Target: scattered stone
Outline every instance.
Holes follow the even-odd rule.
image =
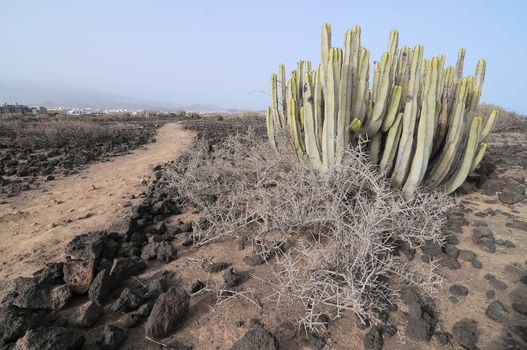
[[[87,292],[92,281],[94,277],[94,259],[80,260],[73,260],[67,257],[63,268],[64,280],[73,292],[79,294],[83,294]]]
[[[73,238],[68,244],[65,249],[66,254],[78,259],[90,259],[94,260],[99,259],[104,249],[105,233],[104,231],[95,231],[79,235]]]
[[[27,310],[18,308],[13,306],[8,306],[8,307],[0,309],[0,345],[13,342],[24,335],[27,330],[32,328],[36,328],[47,323],[46,315],[42,312],[34,313]]]
[[[450,244],[446,244],[444,248],[443,249],[446,255],[453,258],[457,258],[459,254],[459,251],[455,245]]]
[[[136,309],[140,306],[142,302],[142,298],[137,295],[128,288],[124,288],[118,299],[114,303],[111,307],[111,310],[115,312],[119,311],[124,312],[128,312]]]
[[[452,331],[454,339],[464,348],[468,350],[475,350],[477,349],[476,345],[478,341],[480,333],[477,327],[477,323],[471,319],[464,319],[454,324]]]
[[[240,281],[241,277],[234,268],[235,267],[229,267],[225,272],[223,276],[224,281],[226,287],[233,287],[237,285]]]
[[[521,282],[526,285],[527,285],[527,275],[525,275],[520,278],[520,282]]]
[[[93,301],[89,301],[78,308],[74,324],[80,327],[88,328],[94,326],[99,319],[102,315],[103,311],[102,307],[101,307],[94,302]]]
[[[206,284],[199,280],[198,280],[194,282],[191,287],[191,293],[193,294],[198,292],[204,288],[205,288]]]
[[[498,195],[498,199],[503,203],[508,204],[515,204],[522,201],[524,199],[525,189],[525,185],[519,183],[511,179],[510,178],[507,184]]]
[[[231,265],[230,263],[226,262],[218,262],[210,264],[207,268],[207,271],[210,273],[216,273],[226,269],[227,268]]]
[[[469,250],[462,250],[460,251],[459,252],[459,258],[466,261],[471,261],[476,258],[476,254],[473,252]]]
[[[110,324],[105,326],[103,333],[101,344],[103,348],[109,350],[118,349],[122,343],[126,340],[127,334],[120,328],[116,326]]]
[[[515,248],[516,246],[515,244],[508,240],[505,240],[503,246],[507,248]]]
[[[382,335],[385,336],[390,337],[394,336],[397,332],[397,328],[392,324],[385,324],[381,326],[382,330]]]
[[[164,241],[165,242],[160,242],[157,251],[157,259],[158,261],[167,263],[176,259],[177,257],[177,252],[176,248],[173,247],[171,243]]]
[[[155,303],[148,319],[145,325],[145,335],[157,339],[163,338],[171,334],[180,323],[187,317],[190,301],[190,297],[184,289],[177,287],[172,287],[165,293],[161,294]]]
[[[461,265],[456,258],[451,257],[445,254],[443,254],[439,261],[440,264],[452,270],[456,270],[461,269]]]
[[[517,325],[519,326],[515,326],[513,330],[515,334],[517,334],[523,341],[527,343],[527,326]]]
[[[481,269],[483,267],[482,263],[478,260],[477,259],[473,259],[471,262],[472,267],[476,269]]]
[[[523,315],[527,315],[527,304],[523,303],[512,303],[512,309],[517,312]]]
[[[509,318],[509,313],[506,309],[504,305],[499,301],[494,301],[487,307],[486,314],[487,316],[492,319],[498,322],[504,322],[508,320]]]
[[[486,297],[489,299],[493,299],[495,296],[495,291],[493,290],[490,290],[486,291]]]
[[[16,342],[14,349],[21,350],[74,350],[81,349],[85,341],[84,336],[64,327],[59,327],[53,326],[51,327],[46,327],[28,330],[23,337]]]
[[[493,233],[489,228],[485,227],[477,227],[473,229],[472,241],[477,244],[481,246],[483,250],[493,253],[496,251],[495,239]]]
[[[404,288],[401,295],[403,300],[408,306],[408,313],[406,316],[406,335],[413,339],[429,341],[429,340],[437,322],[433,306],[422,301],[418,293],[412,288]]]
[[[527,222],[518,220],[514,220],[509,224],[511,225],[507,225],[507,226],[512,228],[521,230],[527,232]]]
[[[438,333],[434,333],[434,338],[439,346],[443,346],[448,344],[450,341],[450,337],[451,337],[448,333],[444,332],[436,332]]]
[[[482,193],[489,196],[495,195],[497,192],[501,191],[505,188],[506,184],[506,182],[500,179],[490,179],[486,181],[482,185],[481,189]]]
[[[243,262],[248,265],[251,266],[255,266],[264,264],[266,261],[260,254],[254,253],[250,253],[250,254],[244,257]]]
[[[427,240],[429,241],[425,241],[425,242],[421,248],[423,255],[431,257],[436,257],[442,255],[443,252],[441,246],[433,241],[431,240]]]
[[[70,288],[66,285],[53,285],[47,284],[45,279],[41,284],[38,277],[20,277],[15,279],[13,291],[8,296],[8,301],[13,305],[21,308],[32,309],[38,309],[59,310],[69,301],[72,295]]]
[[[146,263],[138,257],[119,257],[113,260],[113,264],[110,271],[110,276],[119,279],[125,279],[130,276],[135,275],[145,270],[147,267]]]
[[[275,336],[270,332],[261,326],[262,325],[255,324],[244,334],[244,336],[234,343],[230,350],[279,350],[279,343]]]
[[[118,283],[116,279],[109,275],[108,270],[101,270],[96,276],[92,282],[89,288],[88,293],[90,300],[91,300],[101,306],[103,305],[104,300],[109,293],[115,288]]]
[[[464,296],[468,295],[469,291],[467,287],[463,286],[464,285],[454,284],[456,285],[452,285],[449,289],[452,294],[458,296]]]
[[[484,277],[484,278],[488,280],[488,281],[492,286],[498,290],[503,290],[507,288],[507,285],[503,282],[500,280],[499,280],[493,275],[487,273]]]
[[[381,350],[383,346],[382,328],[378,327],[373,327],[364,335],[363,340],[363,344],[365,349],[368,349]]]

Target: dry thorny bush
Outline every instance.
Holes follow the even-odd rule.
[[[398,285],[414,285],[430,295],[436,294],[443,280],[433,266],[415,260],[409,261],[398,254],[399,247],[414,248],[429,240],[443,243],[442,228],[447,213],[455,204],[444,194],[419,192],[411,202],[404,201],[398,192],[390,188],[389,181],[369,163],[364,151],[349,150],[342,165],[323,175],[297,159],[293,154],[286,151],[277,154],[265,141],[250,132],[246,135],[232,137],[212,151],[203,143],[181,158],[179,165],[172,170],[171,183],[184,201],[200,211],[209,222],[194,234],[195,244],[202,245],[228,237],[250,236],[252,242],[265,242],[276,236],[291,243],[269,264],[275,275],[273,300],[303,306],[304,314],[294,316],[301,326],[315,331],[321,323],[321,312],[336,317],[351,309],[360,318],[376,319],[373,311],[385,309],[396,300]],[[260,249],[267,259],[269,250]]]

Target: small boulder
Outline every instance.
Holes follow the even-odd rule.
[[[106,325],[103,331],[102,341],[100,343],[102,349],[108,350],[112,350],[117,349],[123,344],[127,337],[127,333],[120,328],[116,326],[108,324],[110,325]]]
[[[81,349],[85,341],[84,336],[72,330],[62,327],[50,326],[52,327],[44,327],[32,330],[28,330],[25,335],[16,342],[14,349],[17,350],[74,350]]]
[[[141,258],[133,256],[134,257],[119,257],[113,260],[113,264],[110,271],[110,276],[114,277],[118,279],[125,279],[130,276],[135,275],[143,271],[147,268],[146,264]]]
[[[73,292],[79,294],[83,294],[87,292],[92,281],[94,277],[94,259],[82,260],[74,260],[67,258],[63,268],[64,280]]]
[[[453,295],[458,296],[464,296],[468,295],[469,291],[470,290],[466,287],[462,285],[457,284],[453,284],[449,289],[449,290]]]
[[[254,324],[239,340],[234,343],[230,350],[279,350],[279,343],[275,336],[270,332],[258,324]]]
[[[492,319],[496,321],[501,323],[507,321],[509,318],[509,313],[507,309],[505,307],[500,301],[494,301],[487,307],[486,314],[487,316]]]
[[[464,319],[454,324],[452,331],[454,339],[465,349],[470,350],[475,350],[477,349],[476,345],[478,341],[480,333],[477,327],[477,323],[473,320],[469,319]]]
[[[13,305],[21,308],[32,309],[38,309],[59,310],[69,301],[72,295],[70,288],[66,285],[51,285],[44,283],[39,283],[37,278],[32,278],[20,277],[15,280],[15,285],[13,290],[8,296],[8,301]]]
[[[228,287],[233,287],[237,285],[240,281],[241,277],[234,268],[235,267],[229,267],[225,272],[223,278],[224,278],[225,286]]]
[[[128,312],[136,309],[140,306],[142,302],[142,298],[134,293],[129,288],[125,288],[121,293],[118,299],[114,303],[111,307],[111,310],[115,312],[119,311],[124,312]]]
[[[381,350],[383,346],[382,328],[378,327],[373,327],[364,335],[363,340],[363,344],[365,349],[368,349]]]
[[[91,300],[101,306],[103,305],[104,300],[109,293],[114,290],[116,286],[118,281],[113,277],[109,274],[107,270],[101,270],[96,276],[92,282],[89,288],[88,293],[90,300]]]
[[[157,339],[163,338],[171,334],[181,322],[183,322],[187,316],[189,309],[190,301],[190,297],[186,291],[179,287],[172,287],[166,292],[161,294],[154,305],[145,325],[145,335]]]
[[[103,311],[102,307],[98,305],[93,301],[89,301],[78,308],[74,324],[80,327],[87,328],[94,326],[99,319],[102,315]]]
[[[8,306],[8,307],[0,309],[0,345],[3,344],[14,342],[19,338],[23,336],[28,329],[39,327],[48,323],[47,317],[44,312],[39,312],[35,313],[28,310],[22,309],[12,306]]]

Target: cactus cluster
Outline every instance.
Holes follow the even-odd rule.
[[[324,23],[322,30],[322,42],[320,63],[314,71],[310,61],[299,61],[287,80],[284,64],[279,66],[279,75],[273,73],[271,79],[271,104],[267,111],[267,126],[269,139],[274,148],[280,149],[278,134],[286,136],[299,158],[323,172],[340,163],[346,149],[361,139],[367,139],[370,158],[391,180],[395,187],[401,188],[405,197],[410,198],[418,187],[439,188],[449,193],[454,191],[479,164],[487,147],[485,141],[495,123],[497,111],[484,118],[476,114],[485,74],[486,61],[478,60],[474,76],[463,77],[464,48],[460,49],[456,65],[445,67],[445,56],[441,55],[428,59],[423,58],[423,48],[420,44],[412,48],[405,46],[398,49],[398,31],[391,30],[387,51],[373,65],[373,83],[370,90],[370,51],[361,45],[361,29],[357,26],[346,32],[344,50],[331,46],[331,26]]]

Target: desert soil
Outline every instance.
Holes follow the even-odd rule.
[[[138,196],[144,189],[144,180],[152,175],[152,169],[155,165],[176,159],[184,151],[191,145],[195,137],[193,133],[184,129],[180,123],[169,123],[159,129],[155,142],[124,156],[115,158],[110,162],[93,164],[75,175],[47,183],[46,189],[29,191],[0,205],[0,282],[0,291],[3,284],[16,277],[29,275],[43,266],[46,262],[61,260],[64,256],[64,247],[75,236],[88,231],[104,229],[116,224],[129,212],[129,206],[140,203]]]

